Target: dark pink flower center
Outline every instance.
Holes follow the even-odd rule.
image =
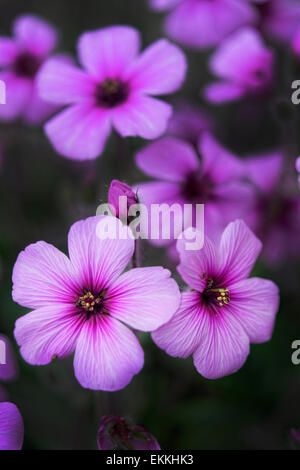
[[[22,52],[24,53],[19,54],[16,59],[13,67],[14,71],[18,76],[26,78],[33,78],[36,74],[41,64],[41,62],[39,58],[33,54],[26,52]]]
[[[182,186],[182,195],[185,200],[191,203],[203,203],[210,198],[213,185],[209,177],[202,174],[195,172],[191,172],[187,177],[185,181]]]
[[[225,305],[229,304],[229,303],[231,299],[230,295],[230,291],[227,288],[223,287],[217,287],[215,282],[212,278],[208,278],[207,281],[206,288],[203,293],[203,296],[205,300],[208,304],[211,304],[222,307]]]
[[[107,78],[107,79],[100,83],[97,88],[95,98],[96,96],[96,101],[99,106],[107,108],[112,108],[121,104],[125,102],[128,97],[129,93],[129,88],[128,84],[120,80],[116,79]]]
[[[96,295],[86,289],[84,289],[84,294],[77,299],[76,305],[82,312],[86,312],[89,316],[95,313],[104,313],[103,309],[104,305],[103,306],[105,293],[103,290],[101,293],[97,294]]]

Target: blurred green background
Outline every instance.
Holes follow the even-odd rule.
[[[300,368],[291,363],[291,343],[300,337],[299,292],[299,264],[294,260],[287,260],[275,270],[258,263],[254,274],[273,279],[281,287],[281,307],[272,341],[266,344],[251,346],[251,353],[244,368],[232,376],[214,381],[205,380],[195,371],[191,359],[183,360],[171,358],[153,344],[149,334],[140,335],[146,358],[145,367],[126,389],[114,393],[94,392],[81,388],[73,376],[72,358],[41,367],[31,367],[23,361],[15,347],[20,370],[19,378],[14,382],[5,385],[10,399],[20,408],[25,424],[25,449],[96,449],[96,438],[100,417],[104,414],[118,414],[132,418],[134,422],[144,425],[157,439],[163,449],[281,449],[290,447],[289,428],[300,426]],[[0,300],[0,331],[13,339],[14,320],[27,311],[11,300],[11,272],[18,253],[30,243],[43,239],[65,251],[68,228],[74,221],[94,214],[98,205],[105,201],[110,179],[117,178],[132,184],[145,177],[135,168],[133,154],[144,143],[139,139],[122,140],[116,135],[112,135],[102,156],[95,161],[80,163],[65,159],[55,153],[40,128],[27,127],[20,123],[0,126],[0,144],[3,148],[3,159],[0,171]],[[82,32],[114,24],[129,24],[141,30],[144,47],[162,35],[162,16],[151,11],[146,0],[86,0],[82,1],[38,0],[0,0],[0,34],[9,35],[13,18],[23,13],[36,13],[55,24],[60,34],[59,50],[74,53],[77,39]],[[300,77],[298,68],[286,52],[277,47],[280,64],[275,97],[271,102],[252,102],[221,107],[210,111],[216,122],[217,134],[223,142],[241,155],[289,144],[297,151],[300,147],[296,130],[300,128],[299,111],[290,105],[291,81]],[[174,99],[183,97],[196,105],[203,105],[199,92],[202,85],[211,79],[207,66],[208,52],[188,52],[189,68],[186,83]],[[143,260],[146,265],[169,263],[163,250],[151,248],[145,241],[143,248]],[[288,68],[291,76],[281,73]],[[292,123],[294,133],[287,131]],[[290,141],[282,141],[288,134]]]

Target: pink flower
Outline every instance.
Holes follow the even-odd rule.
[[[20,450],[23,444],[24,426],[22,417],[17,407],[12,403],[4,402],[0,404],[0,450]]]
[[[253,208],[247,213],[245,218],[248,224],[260,238],[264,243],[263,257],[268,263],[276,264],[290,256],[299,256],[300,242],[299,236],[300,230],[300,198],[289,190],[290,184],[284,181],[282,168],[283,160],[281,153],[275,152],[270,154],[258,155],[252,157],[245,161],[248,177],[255,185],[257,189]]]
[[[223,233],[219,246],[215,245],[206,237],[203,249],[196,252],[186,250],[184,240],[178,240],[177,247],[181,260],[177,270],[192,290],[183,292],[179,309],[169,322],[152,333],[153,341],[171,356],[188,358],[192,353],[196,370],[206,378],[215,379],[234,373],[244,364],[249,353],[249,343],[261,343],[269,340],[272,335],[275,316],[278,308],[279,298],[277,286],[271,281],[259,278],[248,278],[261,249],[261,243],[241,219],[228,225]]]
[[[167,132],[167,134],[187,141],[196,146],[200,136],[204,131],[212,131],[214,127],[212,121],[205,111],[189,104],[183,102],[174,107],[174,112],[169,121]]]
[[[68,238],[69,258],[53,246],[41,241],[27,247],[18,257],[13,272],[13,299],[20,304],[34,310],[17,320],[14,333],[24,359],[32,365],[48,364],[54,358],[63,358],[69,355],[75,350],[74,362],[75,376],[82,386],[86,388],[114,391],[125,387],[143,366],[144,358],[143,351],[135,335],[124,323],[137,330],[152,331],[171,318],[179,304],[179,292],[176,282],[170,278],[170,272],[160,267],[136,268],[121,274],[129,262],[134,252],[134,240],[129,228],[113,217],[98,216],[77,222],[71,227]],[[109,230],[118,230],[119,238],[103,238],[98,236],[99,224],[106,224]]]
[[[155,139],[165,131],[172,112],[170,105],[151,96],[175,92],[181,85],[184,79],[186,70],[186,58],[178,47],[163,39],[156,42],[139,55],[140,45],[140,37],[138,31],[130,27],[122,26],[116,26],[82,34],[78,43],[79,60],[84,70],[80,70],[77,66],[63,63],[53,58],[45,64],[39,76],[39,92],[45,100],[60,105],[72,105],[47,123],[44,130],[57,151],[66,157],[80,160],[96,158],[101,153],[113,126],[122,137],[138,136],[148,139]]]
[[[170,9],[170,13],[166,17],[164,28],[166,33],[174,40],[187,46],[200,49],[212,47],[218,44],[227,36],[241,26],[253,24],[257,21],[257,15],[254,8],[247,1],[235,0],[151,0],[150,4],[154,8],[160,11]]]
[[[300,5],[298,0],[252,0],[255,4],[259,15],[258,22],[258,27],[265,33],[270,36],[280,40],[290,42],[293,38],[299,28],[300,20]]]
[[[160,446],[152,434],[150,434],[142,425],[134,425],[124,418],[119,416],[103,416],[101,419],[97,440],[99,450],[160,450]]]
[[[212,56],[210,62],[210,68],[213,73],[221,79],[221,81],[208,85],[204,90],[204,94],[207,100],[216,104],[239,99],[243,97],[265,93],[271,88],[273,76],[273,65],[274,59],[273,52],[265,46],[259,34],[253,29],[246,27],[234,33],[223,42]]]
[[[136,184],[137,195],[140,202],[150,208],[150,204],[159,204],[166,203],[170,205],[175,204],[204,204],[205,227],[205,233],[214,238],[219,236],[224,228],[230,220],[243,215],[253,200],[252,188],[241,180],[244,174],[244,167],[242,162],[218,143],[210,133],[203,133],[198,142],[198,148],[200,159],[192,146],[185,141],[172,137],[165,137],[148,145],[136,155],[136,165],[149,176],[157,179],[155,181]],[[172,243],[173,239],[164,241],[164,243]],[[195,222],[191,220],[191,225]]]
[[[0,119],[7,121],[23,118],[28,124],[38,124],[46,118],[53,112],[55,108],[42,100],[37,93],[36,80],[37,73],[43,63],[55,46],[57,41],[57,34],[53,27],[41,19],[32,15],[23,15],[16,19],[13,26],[14,38],[0,37],[0,67],[2,70],[0,73],[0,79],[4,81],[6,86],[6,105],[0,105]]]
[[[138,202],[136,194],[127,184],[117,180],[113,180],[110,185],[108,193],[108,202],[112,207],[115,211],[114,215],[122,220],[123,223],[126,223],[128,216],[128,211],[131,206],[137,204]],[[127,199],[126,207],[120,207],[120,197],[126,197]]]

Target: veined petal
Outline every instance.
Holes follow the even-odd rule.
[[[15,326],[14,335],[19,346],[22,357],[29,363],[33,365],[42,365],[47,364],[57,357],[60,359],[69,355],[73,352],[84,321],[84,317],[77,313],[74,305],[57,303],[37,309],[17,319]]]
[[[112,116],[113,124],[116,129],[123,137],[132,136],[139,136],[148,139],[154,139],[159,137],[166,131],[169,119],[172,113],[172,107],[168,104],[155,98],[138,95],[132,95],[124,105],[112,110]]]
[[[12,279],[13,281],[13,292],[12,294],[14,301],[28,308],[39,308],[54,303],[71,303],[76,297],[76,290],[78,290],[78,285],[73,268],[68,258],[55,247],[42,241],[29,245],[25,250],[20,253],[14,266]]]
[[[45,127],[45,131],[56,151],[68,158],[79,160],[93,159],[102,153],[104,147],[111,130],[111,126],[108,113],[100,109],[95,107],[91,104],[78,104],[70,107],[63,111],[46,123]]]
[[[101,80],[108,78],[120,78],[127,68],[136,57],[140,48],[140,36],[137,30],[128,26],[112,26],[95,31],[82,34],[78,43],[78,52],[81,65],[94,76]]]
[[[47,55],[55,46],[57,42],[57,33],[53,26],[48,23],[37,16],[33,15],[21,15],[14,23],[13,30],[17,40],[23,47],[38,55]]]
[[[0,450],[20,450],[23,444],[24,428],[23,420],[21,415],[17,407],[12,403],[8,402],[0,403]]]
[[[37,85],[40,96],[46,101],[61,105],[70,104],[81,101],[88,100],[92,101],[93,94],[95,90],[96,84],[95,80],[85,72],[81,70],[76,66],[68,61],[64,61],[61,57],[55,57],[46,61],[40,70],[37,79]]]
[[[169,322],[163,325],[152,333],[152,338],[156,345],[162,349],[168,354],[175,357],[181,357],[185,358],[192,354],[197,348],[201,340],[201,336],[202,324],[205,320],[205,316],[207,314],[201,305],[199,292],[185,292],[181,294],[181,300],[179,308]]]
[[[161,267],[146,267],[132,269],[121,276],[111,285],[106,294],[105,307],[112,316],[136,329],[144,331],[152,331],[168,321],[175,312],[179,304],[180,298],[180,293],[176,282],[170,276],[171,272]]]
[[[270,340],[273,330],[275,319],[279,304],[279,292],[278,288],[272,281],[258,278],[251,278],[232,285],[230,290],[231,298],[228,308],[242,326],[249,337],[251,342],[256,343],[261,343]]]
[[[206,321],[202,325],[201,337],[202,341],[194,354],[194,363],[196,368],[200,374],[209,379],[216,379],[233,373],[242,367],[249,353],[249,338],[235,317],[226,311],[216,315],[212,314],[205,317]]]
[[[182,140],[172,137],[164,137],[150,144],[136,154],[136,164],[143,172],[150,176],[170,181],[182,182],[189,173],[196,171],[199,166],[199,162],[196,154],[192,146],[188,143]]]
[[[221,275],[226,283],[227,289],[232,284],[245,279],[248,277],[259,254],[262,248],[262,244],[260,241],[248,227],[243,220],[237,220],[228,225],[222,234],[219,251]]]
[[[135,335],[125,326],[117,320],[107,315],[94,316],[84,323],[80,336],[77,343],[74,360],[75,375],[80,384],[84,387],[96,390],[115,391],[124,388],[143,367],[144,359],[144,353]]]
[[[165,39],[161,39],[148,47],[136,60],[128,71],[126,75],[129,79],[132,87],[137,90],[147,94],[159,95],[160,94],[166,94],[174,92],[182,85],[186,74],[187,64],[185,56],[179,47],[171,43]]]
[[[117,278],[123,271],[129,262],[134,252],[134,241],[128,227],[124,226],[120,220],[114,217],[106,216],[96,216],[74,223],[71,228],[68,237],[68,243],[70,259],[77,276],[80,280],[81,286],[99,292],[103,289],[107,289]],[[111,238],[100,238],[99,225],[103,222],[103,230],[111,230]],[[114,233],[119,236],[114,237]]]

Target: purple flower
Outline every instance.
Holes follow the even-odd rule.
[[[298,157],[296,161],[296,169],[298,173],[298,179],[299,189],[300,187],[300,157]]]
[[[272,335],[275,316],[278,308],[279,298],[277,286],[271,281],[259,278],[248,278],[261,249],[261,243],[242,220],[238,220],[228,225],[223,233],[219,246],[215,245],[206,237],[203,249],[196,252],[186,250],[184,240],[178,240],[177,247],[181,260],[177,270],[192,290],[182,293],[180,308],[169,322],[152,333],[153,341],[171,356],[188,358],[192,353],[196,370],[206,378],[214,379],[234,373],[244,364],[249,353],[249,343],[261,343],[269,340]],[[194,231],[191,227],[188,231]]]
[[[119,416],[103,416],[101,419],[100,425],[97,437],[97,441],[99,450],[160,450],[160,446],[152,434],[150,434],[142,425],[134,425],[124,418]]]
[[[265,33],[270,36],[280,40],[289,42],[292,40],[299,28],[300,20],[300,5],[298,0],[252,0],[255,4],[259,15],[258,20],[258,27]]]
[[[268,92],[271,86],[273,77],[273,65],[274,59],[273,52],[265,46],[259,34],[253,29],[246,27],[234,33],[229,37],[223,41],[211,58],[210,63],[210,68],[213,73],[221,79],[221,81],[208,85],[204,90],[204,94],[207,100],[216,104],[239,99],[246,96],[261,94]]]
[[[253,24],[257,21],[257,16],[253,6],[244,1],[236,0],[151,0],[152,7],[158,10],[171,10],[166,18],[164,27],[165,31],[172,39],[190,47],[201,49],[215,46],[221,42],[224,38],[241,26]]]
[[[203,110],[189,104],[183,103],[179,103],[174,109],[174,113],[170,119],[167,131],[167,134],[188,141],[196,147],[200,136],[204,131],[212,131],[214,127],[211,119]]]
[[[0,333],[0,381],[7,381],[12,380],[16,378],[18,374],[18,367],[12,347],[10,342],[8,338]],[[2,363],[2,359],[4,359],[4,363]]]
[[[0,119],[7,121],[23,118],[28,124],[38,124],[46,118],[53,112],[55,108],[42,100],[39,96],[37,91],[36,80],[37,73],[43,63],[55,46],[57,41],[57,33],[51,25],[39,18],[32,15],[23,15],[16,19],[13,26],[14,38],[0,37],[0,79],[4,81],[6,85],[6,104],[0,106]]]
[[[136,165],[149,176],[156,178],[156,181],[137,184],[136,188],[139,201],[149,207],[150,214],[150,204],[159,204],[166,203],[170,205],[175,204],[205,204],[205,233],[214,238],[219,236],[229,221],[244,214],[253,199],[252,188],[241,180],[244,173],[244,167],[242,162],[218,143],[210,133],[203,133],[198,142],[198,148],[201,160],[190,144],[182,140],[172,137],[165,137],[148,145],[136,155]],[[165,243],[169,243],[173,240],[165,240]]]
[[[24,359],[32,365],[41,365],[49,363],[53,358],[63,358],[75,351],[74,364],[75,376],[83,387],[111,391],[119,390],[127,385],[143,366],[144,358],[143,351],[135,335],[124,323],[137,330],[152,331],[171,318],[178,306],[180,294],[176,282],[170,278],[170,272],[158,266],[132,269],[121,275],[134,253],[134,240],[129,228],[114,217],[98,216],[77,222],[71,227],[68,238],[69,258],[53,246],[42,241],[28,246],[18,257],[13,272],[13,299],[20,304],[34,310],[17,320],[14,333]],[[120,237],[108,238],[99,237],[99,224],[106,224],[108,230],[116,230]]]
[[[84,70],[74,65],[51,59],[45,64],[39,76],[39,90],[42,98],[58,105],[72,105],[47,123],[44,130],[57,151],[66,157],[80,160],[96,158],[101,153],[113,126],[121,136],[140,136],[146,139],[154,139],[161,135],[166,129],[172,110],[170,105],[151,96],[172,93],[180,87],[184,79],[186,70],[186,58],[178,47],[163,39],[156,42],[139,55],[140,45],[140,37],[138,31],[130,27],[122,26],[115,26],[82,34],[78,43],[79,60]]]
[[[0,405],[0,450],[20,450],[23,444],[24,426],[22,417],[17,407],[13,403],[7,402],[2,402]]]
[[[249,225],[264,243],[263,257],[268,263],[276,264],[290,256],[299,256],[300,242],[299,236],[300,228],[300,199],[291,192],[283,177],[282,165],[283,161],[283,156],[279,153],[273,153],[254,156],[245,161],[248,177],[256,186],[256,195],[253,208],[246,214],[245,219]]]
[[[123,223],[127,221],[128,217],[128,211],[131,206],[137,204],[138,202],[136,194],[127,184],[117,180],[113,180],[110,185],[108,193],[108,202],[112,207],[115,211],[114,215],[122,220]],[[126,197],[127,199],[126,207],[120,206],[120,197]]]

